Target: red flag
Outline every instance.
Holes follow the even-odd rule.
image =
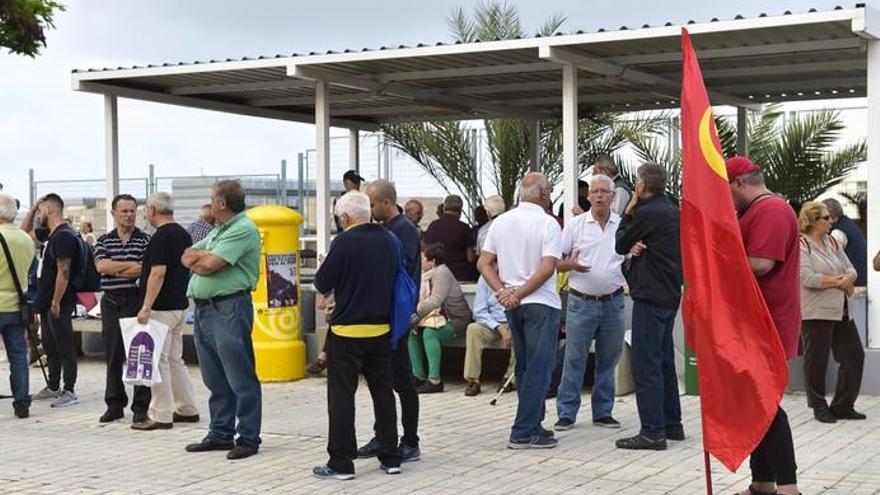
[[[681,99],[681,127],[683,162],[681,228],[682,260],[685,283],[683,310],[685,331],[689,344],[696,354],[700,388],[704,448],[732,471],[736,470],[762,439],[776,413],[788,379],[788,368],[781,342],[756,280],[749,266],[728,183],[726,169],[711,109],[699,66],[688,32],[682,28],[683,75]]]

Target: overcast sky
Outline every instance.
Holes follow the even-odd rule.
[[[69,10],[56,18],[56,30],[48,32],[48,46],[36,60],[0,52],[0,179],[6,191],[27,202],[28,169],[33,167],[37,180],[103,177],[103,103],[100,95],[71,92],[70,70],[76,68],[107,67],[344,49],[451,40],[445,19],[452,7],[460,5],[469,10],[478,2],[441,0],[312,1],[252,0],[247,1],[207,0],[63,0]],[[314,146],[312,126],[160,105],[121,99],[119,103],[120,161],[121,177],[146,176],[148,163],[156,163],[157,175],[276,173],[281,159],[294,161],[297,153]],[[646,0],[521,0],[516,2],[527,30],[532,31],[554,13],[567,16],[563,31],[677,23],[731,18],[738,14],[751,17],[761,13],[804,12],[811,8],[829,10],[839,3],[819,0],[738,1]]]

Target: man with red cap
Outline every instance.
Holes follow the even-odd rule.
[[[799,232],[797,220],[792,209],[784,199],[768,190],[759,167],[746,157],[736,156],[726,160],[727,174],[748,260],[776,327],[787,358],[796,357],[801,321],[800,306]],[[794,448],[790,426],[785,411],[780,407],[763,439],[751,454],[752,484],[741,495],[798,494]]]

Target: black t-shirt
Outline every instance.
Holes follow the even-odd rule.
[[[169,223],[160,227],[151,238],[144,253],[141,275],[139,283],[140,295],[142,303],[144,297],[151,268],[157,265],[166,265],[166,272],[163,285],[152,307],[153,310],[162,311],[182,310],[187,308],[189,303],[186,294],[190,273],[181,263],[181,257],[184,251],[192,245],[192,240],[188,232],[177,223]]]
[[[81,269],[81,254],[78,234],[65,223],[58,226],[48,237],[44,246],[42,262],[38,277],[36,300],[34,304],[37,311],[45,311],[50,308],[54,291],[57,272],[57,259],[71,259],[70,277],[66,291],[60,302],[62,307],[70,307],[74,305],[76,292],[72,285],[73,280]]]

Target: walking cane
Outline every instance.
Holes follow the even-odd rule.
[[[499,397],[503,394],[504,391],[514,378],[515,374],[511,373],[511,374],[495,396],[490,402],[490,405],[495,406]]]
[[[36,329],[28,322],[26,325],[26,330],[28,333],[28,339],[31,343],[31,345],[39,363],[45,381],[48,388],[49,384],[47,373],[38,347],[36,343]]]

